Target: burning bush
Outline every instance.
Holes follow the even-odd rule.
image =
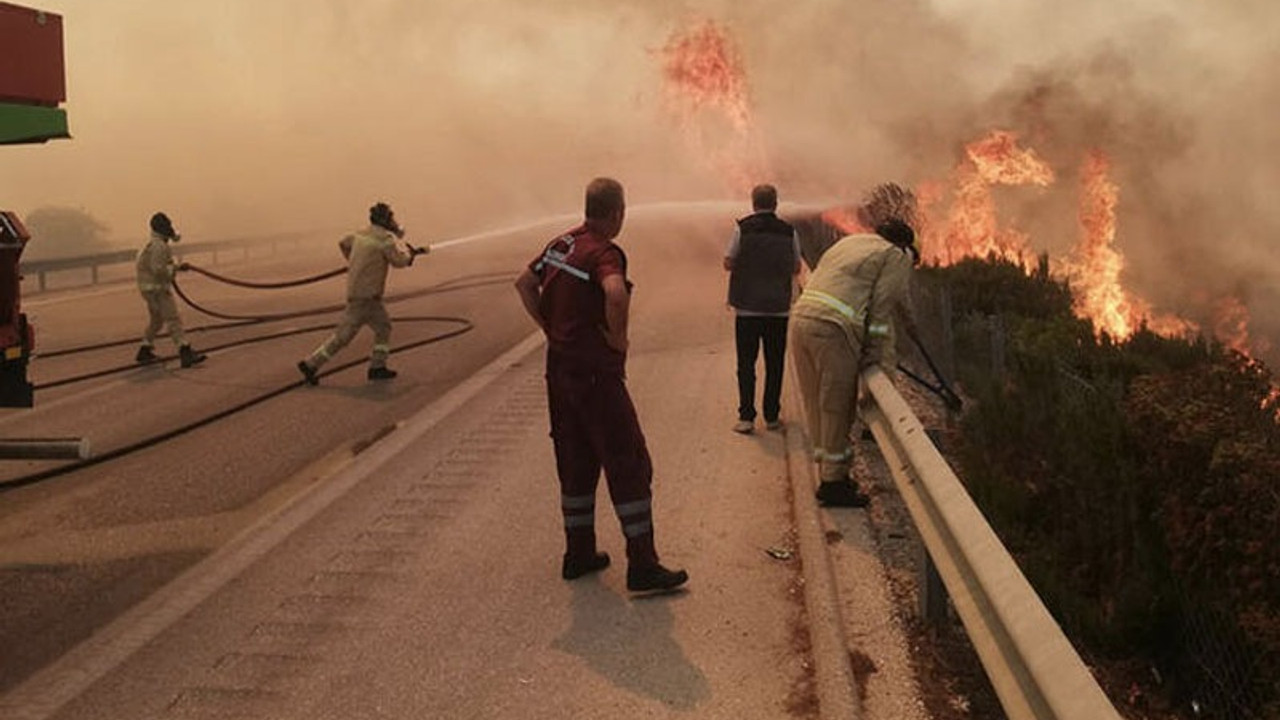
[[[950,293],[958,378],[975,401],[961,423],[960,472],[974,497],[1060,622],[1086,654],[1130,663],[1135,657],[1157,665],[1172,682],[1167,694],[1212,708],[1216,717],[1251,717],[1280,700],[1280,693],[1262,679],[1280,677],[1280,427],[1276,424],[1272,378],[1264,366],[1223,346],[1196,338],[1169,338],[1141,327],[1119,342],[1074,315],[1071,288],[1049,276],[1046,258],[1031,273],[1013,262],[995,258],[921,270],[922,282]]]

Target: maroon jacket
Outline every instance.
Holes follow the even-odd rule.
[[[626,273],[626,257],[618,246],[593,234],[583,225],[555,238],[528,267],[540,280],[539,310],[546,323],[549,347],[548,358],[560,366],[584,372],[609,371],[623,372],[626,355],[608,346],[603,329],[606,325],[605,302],[602,280],[610,275]]]

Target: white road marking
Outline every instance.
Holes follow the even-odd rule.
[[[33,299],[23,299],[22,304],[23,309],[31,309],[68,302],[79,301],[85,299],[136,289],[132,282],[126,285],[123,281],[106,285],[93,290],[73,291],[53,297],[45,297],[38,295]]]
[[[354,458],[345,469],[326,478],[230,540],[225,546],[194,566],[86,640],[0,698],[0,716],[9,720],[46,720],[225,585],[384,464],[480,392],[543,343],[543,334],[537,331],[401,425],[396,430]]]

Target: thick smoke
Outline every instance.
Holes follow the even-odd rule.
[[[990,92],[974,121],[1006,124],[1022,132],[1062,173],[1058,184],[1076,182],[1074,172],[1085,149],[1095,147],[1111,154],[1120,191],[1117,244],[1128,260],[1125,285],[1163,310],[1177,312],[1212,329],[1212,309],[1223,297],[1235,297],[1250,310],[1253,349],[1275,366],[1280,336],[1280,268],[1275,248],[1280,235],[1280,208],[1268,199],[1280,176],[1280,168],[1272,160],[1280,149],[1280,126],[1268,119],[1280,100],[1280,77],[1273,70],[1280,58],[1280,7],[1264,2],[1201,3],[1182,0],[1126,5],[1090,1],[1059,7],[1031,3],[936,1],[945,14],[963,27],[985,58],[971,76],[988,78]],[[1050,242],[1065,229],[1063,208],[1055,208],[1050,218],[1038,217],[1033,237]]]
[[[1280,339],[1280,264],[1274,259],[1280,212],[1269,196],[1280,183],[1280,126],[1271,119],[1280,97],[1280,8],[1267,0],[1042,3],[1035,0],[699,0],[638,3],[489,0],[276,0],[260,3],[179,3],[162,0],[29,0],[65,18],[72,141],[4,149],[3,207],[25,213],[45,205],[82,207],[107,223],[121,243],[136,240],[152,210],[164,208],[193,239],[357,224],[374,198],[391,201],[410,230],[438,238],[579,209],[584,181],[597,174],[613,174],[626,182],[631,202],[737,197],[704,161],[691,155],[679,129],[662,111],[661,47],[680,29],[711,18],[731,32],[744,60],[758,129],[784,201],[848,199],[875,181],[945,179],[965,143],[994,128],[1015,130],[1060,173],[1049,192],[1015,188],[998,196],[1001,212],[1049,252],[1064,252],[1078,236],[1073,195],[1083,155],[1094,147],[1110,154],[1120,192],[1118,247],[1128,259],[1127,285],[1161,309],[1197,317],[1216,295],[1236,294],[1253,314],[1253,335]]]

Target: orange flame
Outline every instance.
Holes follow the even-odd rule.
[[[1116,235],[1116,207],[1118,200],[1118,188],[1109,177],[1109,159],[1100,152],[1091,151],[1081,167],[1081,195],[1079,218],[1083,232],[1077,250],[1081,258],[1071,268],[1070,275],[1076,290],[1074,294],[1077,314],[1092,319],[1097,330],[1118,339],[1128,338],[1136,329],[1134,321],[1140,311],[1121,285],[1120,276],[1125,264],[1122,256],[1114,247]]]
[[[1039,158],[1033,150],[1020,148],[1015,133],[997,130],[990,133],[985,137],[966,146],[966,155],[976,169],[983,182],[987,184],[1022,185],[1030,184],[1046,187],[1055,181],[1054,171]]]
[[[932,207],[943,194],[936,185],[922,185],[919,191],[921,214],[926,220],[921,229],[922,259],[927,262],[951,264],[965,257],[984,258],[993,255],[1020,263],[1029,252],[1027,235],[1019,231],[999,228],[994,199],[990,189],[994,184],[1049,186],[1054,180],[1054,172],[1032,150],[1020,148],[1015,134],[1005,131],[994,131],[965,147],[965,158],[953,172],[952,202],[944,223],[934,225]]]
[[[847,207],[832,207],[822,212],[821,217],[823,221],[845,234],[863,233],[867,231],[858,220],[855,209]]]
[[[754,122],[745,65],[735,42],[726,29],[709,19],[671,35],[661,51],[667,110],[679,123],[691,148],[706,164],[720,172],[736,193],[771,175],[762,142]],[[1032,149],[1021,146],[1015,132],[995,130],[965,146],[963,158],[951,174],[950,206],[944,216],[939,211],[948,186],[934,182],[923,183],[916,189],[919,245],[924,262],[947,265],[966,257],[985,258],[992,255],[1024,265],[1031,252],[1028,235],[1018,230],[1000,226],[992,190],[994,185],[1048,187],[1056,181],[1054,170]],[[1079,222],[1082,236],[1071,256],[1050,268],[1056,274],[1066,274],[1076,289],[1076,313],[1093,321],[1096,331],[1124,341],[1142,326],[1163,335],[1184,335],[1198,330],[1195,324],[1172,315],[1153,316],[1149,304],[1124,289],[1121,276],[1126,262],[1116,246],[1118,187],[1110,178],[1110,158],[1096,149],[1087,155],[1081,167]],[[1227,345],[1249,355],[1248,312],[1238,300],[1230,298],[1220,303],[1214,328]],[[865,232],[853,207],[834,207],[823,213],[823,221],[845,233]],[[1280,402],[1280,390],[1267,401]]]
[[[1032,251],[1027,233],[1000,225],[991,188],[995,185],[1049,187],[1056,181],[1054,170],[1031,149],[1020,146],[1016,133],[996,130],[965,146],[964,158],[951,175],[951,205],[942,219],[937,210],[946,192],[940,183],[922,183],[917,192],[920,205],[920,234],[923,261],[946,266],[966,257],[986,258],[993,255],[1025,266]],[[1124,340],[1145,324],[1150,330],[1167,335],[1185,334],[1196,329],[1194,324],[1172,315],[1153,316],[1148,304],[1126,291],[1121,280],[1125,260],[1115,246],[1119,190],[1110,177],[1110,160],[1098,150],[1088,154],[1081,168],[1080,222],[1082,233],[1077,247],[1067,259],[1050,265],[1054,273],[1068,276],[1076,290],[1076,313],[1092,321],[1097,331]]]
[[[1215,336],[1221,340],[1224,345],[1248,357],[1251,346],[1248,329],[1249,314],[1247,309],[1239,299],[1233,296],[1227,296],[1218,299],[1214,304],[1213,312],[1214,318],[1213,323]]]
[[[708,108],[723,111],[737,129],[745,132],[750,126],[751,113],[749,108],[746,75],[739,53],[731,38],[713,20],[706,20],[700,26],[682,34],[678,32],[670,38],[662,51],[665,59],[664,74],[668,83],[668,89],[677,107],[685,107],[694,112]]]
[[[720,172],[735,192],[745,192],[770,174],[763,147],[755,127],[745,67],[736,45],[727,31],[711,19],[687,31],[674,33],[661,50],[666,91],[666,108],[679,122],[690,147],[710,166]]]
[[[1123,255],[1115,248],[1116,232],[1116,209],[1119,198],[1119,189],[1110,177],[1110,160],[1102,151],[1094,150],[1087,154],[1081,168],[1079,220],[1082,234],[1073,256],[1067,263],[1067,273],[1075,286],[1076,313],[1093,321],[1096,330],[1119,340],[1128,339],[1143,323],[1155,332],[1166,335],[1185,334],[1195,330],[1194,324],[1171,315],[1154,316],[1148,303],[1134,296],[1124,288],[1120,278],[1125,266]]]

